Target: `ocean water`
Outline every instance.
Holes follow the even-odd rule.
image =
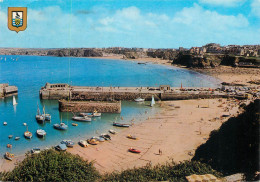
[[[201,86],[216,87],[219,82],[213,78],[205,75],[183,69],[152,64],[138,64],[132,61],[113,60],[86,58],[58,57],[24,56],[0,56],[0,83],[7,83],[18,87],[18,95],[16,98],[18,105],[12,106],[12,97],[0,99],[0,155],[2,156],[5,152],[10,150],[5,147],[9,143],[13,145],[12,152],[18,155],[23,153],[34,147],[44,148],[56,145],[63,139],[72,139],[76,142],[80,139],[86,139],[104,132],[111,128],[117,130],[121,130],[113,128],[112,123],[117,120],[127,124],[135,117],[135,122],[139,122],[144,119],[158,112],[158,108],[154,108],[148,107],[148,102],[141,104],[133,102],[122,102],[122,114],[102,114],[102,117],[88,123],[76,122],[80,125],[76,127],[71,126],[72,120],[71,121],[72,113],[61,113],[58,109],[58,102],[55,100],[40,100],[39,95],[39,90],[46,82],[53,83],[66,83],[78,86],[156,86],[168,84],[172,86],[189,86]],[[39,104],[41,111],[44,104],[46,112],[52,114],[52,121],[42,125],[37,123],[35,119],[35,115],[37,111],[37,104]],[[70,128],[66,131],[58,131],[53,128],[53,124],[60,122],[61,118],[63,122],[67,123]],[[26,129],[23,123],[27,123],[29,131],[33,132],[33,138],[29,141],[22,136]],[[44,139],[37,138],[36,130],[40,128],[44,129],[48,133]],[[22,137],[17,142],[13,139],[17,136]],[[8,124],[6,126],[2,125],[5,120]],[[12,139],[7,138],[9,135],[13,135]]]

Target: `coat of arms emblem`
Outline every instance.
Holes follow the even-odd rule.
[[[8,28],[13,31],[16,31],[17,33],[26,29],[27,25],[27,8],[25,7],[9,7],[8,10]]]

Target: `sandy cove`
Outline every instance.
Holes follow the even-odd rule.
[[[160,103],[162,108],[160,112],[153,117],[122,131],[117,134],[112,136],[112,140],[101,143],[95,146],[90,146],[84,149],[77,144],[73,149],[69,149],[68,152],[79,155],[85,159],[91,161],[95,161],[95,166],[101,173],[124,170],[124,169],[143,166],[149,163],[155,165],[159,163],[162,164],[172,159],[177,162],[191,159],[197,147],[206,142],[211,131],[220,127],[220,125],[228,119],[220,119],[220,117],[223,113],[224,109],[231,103],[223,99],[221,103],[216,99],[212,99],[208,100],[197,100],[175,101],[165,101]],[[131,147],[141,150],[141,154],[134,154],[127,151]],[[237,114],[238,106],[231,108],[230,113],[233,115]],[[129,134],[134,135],[140,139],[134,140],[125,137]],[[159,148],[162,152],[162,155],[159,155]],[[217,107],[222,103],[223,107]],[[180,108],[175,108],[175,106],[180,106]]]

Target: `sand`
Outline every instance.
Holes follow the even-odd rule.
[[[225,110],[229,109],[230,115],[236,115],[239,111],[238,106],[225,99],[220,102],[216,99],[166,101],[158,103],[161,107],[160,112],[154,116],[145,120],[142,123],[136,124],[129,128],[125,129],[116,135],[112,135],[112,140],[101,143],[96,146],[91,146],[84,148],[77,145],[72,149],[68,149],[68,152],[79,155],[89,161],[94,161],[97,169],[102,173],[125,170],[124,169],[143,166],[149,163],[153,165],[166,163],[168,161],[173,160],[177,162],[191,159],[197,147],[206,142],[211,131],[218,129],[228,118],[220,119]],[[220,69],[210,69],[203,72],[217,77],[223,81],[245,83],[250,79],[254,79],[260,75],[258,70],[252,71],[244,70],[240,68],[235,70],[229,67],[223,67]],[[0,171],[8,171],[14,168],[18,161],[23,160],[24,156],[18,156],[12,161],[0,160]],[[147,59],[141,58],[133,61],[137,61],[152,62],[156,64],[171,64],[168,60],[148,58]],[[141,154],[134,154],[127,151],[131,147],[141,150]],[[132,140],[125,137],[129,134],[137,136],[139,140]],[[115,59],[121,59],[117,56],[109,56],[100,58]],[[159,155],[159,148],[162,152],[162,155]],[[176,108],[173,106],[180,106],[180,108]],[[218,107],[221,103],[223,107]]]

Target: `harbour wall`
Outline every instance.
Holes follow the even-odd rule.
[[[62,99],[63,100],[59,100],[59,110],[62,112],[92,112],[96,110],[97,112],[106,113],[121,113],[121,101],[106,102],[100,101],[70,101]]]
[[[137,98],[140,97],[147,101],[151,100],[153,95],[155,100],[160,100],[164,101],[169,100],[178,100],[195,99],[202,98],[200,99],[213,98],[226,98],[233,97],[242,99],[246,97],[244,96],[232,95],[226,92],[219,90],[214,90],[210,88],[198,88],[194,87],[190,88],[180,88],[167,86],[153,87],[88,87],[70,86],[66,84],[47,84],[40,89],[40,95],[41,99],[64,99],[74,101],[112,101],[116,100],[119,101],[121,100],[132,101]]]
[[[4,84],[0,84],[0,98],[6,97],[14,95],[17,95],[18,93],[18,88],[15,86],[10,86],[9,84],[5,83]]]

